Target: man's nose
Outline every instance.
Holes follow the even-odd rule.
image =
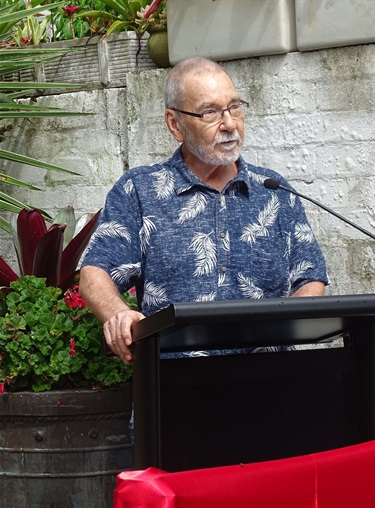
[[[224,110],[222,114],[222,118],[220,124],[220,128],[226,130],[235,130],[237,127],[237,123],[233,117],[232,116],[229,110]]]

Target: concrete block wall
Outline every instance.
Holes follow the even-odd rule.
[[[285,176],[297,190],[318,200],[375,234],[375,45],[365,45],[230,61],[222,63],[232,77],[242,97],[251,103],[246,123],[245,158],[252,163],[273,168]],[[14,125],[12,137],[0,145],[78,171],[81,175],[75,177],[7,164],[5,170],[14,177],[20,177],[43,188],[43,192],[16,190],[15,195],[47,210],[53,215],[66,204],[73,204],[78,215],[86,211],[94,211],[103,206],[106,194],[116,179],[128,168],[163,160],[169,156],[177,146],[164,124],[163,85],[168,70],[158,69],[128,73],[122,87],[93,90],[47,97],[40,100],[75,111],[91,113],[84,117],[25,121]],[[310,203],[306,202],[306,210],[326,257],[332,283],[328,293],[335,294],[369,293],[375,291],[375,242]],[[14,262],[10,238],[0,232],[0,254]]]

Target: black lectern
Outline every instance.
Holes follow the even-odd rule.
[[[171,305],[134,325],[134,371],[135,469],[143,469],[152,466],[171,472],[175,471],[276,459],[326,450],[375,439],[375,295],[348,295],[313,298],[267,299],[263,300],[183,303]],[[343,347],[315,348],[283,352],[173,359],[161,359],[160,354],[164,352],[267,346],[317,344],[329,341],[342,337]]]

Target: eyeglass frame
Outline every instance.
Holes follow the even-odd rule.
[[[246,106],[246,108],[249,108],[249,102],[243,100],[239,100],[238,103],[234,104],[231,106],[227,108],[221,109],[222,110],[218,109],[216,110],[221,113],[221,119],[223,119],[224,114],[227,110],[231,116],[231,118],[238,119],[234,117],[232,117],[231,109],[234,107],[242,106]],[[204,116],[206,112],[200,113],[190,112],[182,110],[175,108],[167,108],[176,112],[202,119],[204,119]],[[215,123],[212,125],[215,125],[216,121]]]

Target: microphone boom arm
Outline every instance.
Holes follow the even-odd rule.
[[[344,222],[358,230],[369,237],[375,240],[375,235],[358,225],[347,219],[333,210],[327,207],[321,203],[317,201],[312,198],[293,190],[286,187],[281,184],[276,180],[272,179],[265,179],[264,186],[269,189],[278,190],[276,189],[281,189],[296,195],[311,202],[321,208],[340,219]]]

